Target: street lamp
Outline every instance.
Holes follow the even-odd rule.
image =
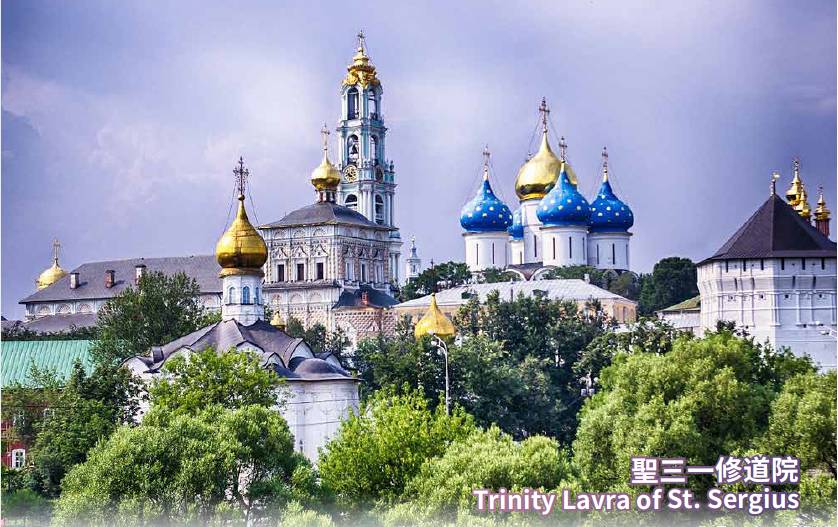
[[[595,394],[596,390],[593,386],[599,382],[597,377],[591,378],[591,372],[588,372],[581,380],[580,378],[580,383],[584,386],[581,390],[581,397],[590,397]]]
[[[454,325],[451,321],[439,308],[436,301],[436,294],[432,293],[429,307],[426,313],[417,323],[414,330],[414,337],[419,340],[426,335],[430,336],[435,346],[442,350],[445,361],[445,402],[446,414],[450,416],[450,392],[448,348],[445,339],[452,338],[456,332]]]
[[[450,416],[450,397],[449,374],[449,360],[448,349],[445,341],[433,332],[427,333],[430,335],[436,347],[442,350],[442,353],[444,357],[445,375],[445,404],[446,414]]]

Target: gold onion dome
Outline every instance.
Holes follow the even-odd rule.
[[[68,274],[59,264],[58,259],[58,253],[60,245],[57,239],[53,243],[53,261],[52,265],[41,273],[37,279],[36,284],[38,289],[43,289],[55,283]]]
[[[353,57],[353,61],[347,68],[347,74],[342,84],[349,86],[357,84],[361,84],[365,88],[370,85],[377,85],[381,82],[377,79],[375,66],[371,64],[369,57],[366,55],[365,42],[365,38],[362,31],[358,33],[358,46],[356,54]]]
[[[261,269],[267,259],[267,247],[262,237],[249,221],[244,204],[244,183],[249,172],[244,168],[242,159],[240,159],[238,168],[233,171],[239,182],[238,210],[235,218],[230,226],[217,242],[215,254],[218,262],[222,269],[220,276],[261,273]]]
[[[455,327],[451,321],[439,308],[436,301],[435,293],[432,293],[430,306],[425,314],[416,324],[414,334],[416,339],[420,339],[425,335],[434,335],[443,339],[451,337],[455,334]]]
[[[542,99],[540,109],[542,124],[542,134],[539,148],[535,155],[526,161],[519,170],[515,185],[515,191],[521,201],[543,198],[555,185],[563,168],[566,172],[570,181],[573,185],[577,184],[576,176],[565,158],[564,152],[566,147],[563,138],[560,144],[562,151],[561,159],[555,155],[550,146],[548,139],[547,117],[549,112],[545,99]]]
[[[341,175],[339,171],[330,161],[328,157],[328,153],[327,138],[329,133],[324,123],[324,128],[320,131],[323,135],[323,158],[319,166],[314,169],[311,175],[311,182],[318,191],[335,191],[341,182]]]
[[[825,199],[823,195],[823,189],[821,188],[819,193],[819,197],[815,211],[815,219],[821,221],[825,221],[830,219],[830,212],[826,205]]]
[[[279,311],[275,311],[269,323],[276,328],[281,330],[285,330],[286,324],[284,320]]]

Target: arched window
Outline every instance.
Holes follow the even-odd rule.
[[[344,205],[348,208],[352,209],[353,210],[357,210],[358,202],[358,197],[353,194],[349,194],[345,199]]]
[[[254,291],[255,304],[259,305],[261,304],[260,293],[260,288],[258,287],[256,287]]]
[[[376,95],[375,91],[371,89],[368,93],[368,104],[369,114],[371,119],[379,119],[378,112],[378,108]]]
[[[371,159],[374,165],[376,165],[378,161],[378,141],[376,136],[370,136]]]
[[[227,305],[228,304],[232,304],[235,302],[236,288],[234,287],[230,287],[228,291]]]
[[[347,93],[347,119],[354,119],[358,118],[359,98],[358,90],[354,87],[349,89]]]
[[[384,224],[384,203],[383,198],[379,195],[375,195],[375,217],[376,223],[380,224]]]
[[[349,162],[357,163],[359,156],[358,137],[354,135],[350,135],[347,140],[347,155]]]
[[[250,300],[250,289],[247,285],[242,288],[242,304],[246,305],[251,303]]]

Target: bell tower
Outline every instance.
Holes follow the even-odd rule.
[[[390,283],[399,283],[401,241],[399,232],[394,223],[395,172],[393,162],[386,157],[385,142],[386,130],[382,116],[381,101],[383,91],[374,66],[368,56],[363,32],[359,32],[357,51],[347,69],[347,73],[341,84],[341,117],[337,128],[339,161],[341,180],[337,194],[338,203],[359,212],[372,222],[394,228],[390,233],[390,252],[389,273]]]

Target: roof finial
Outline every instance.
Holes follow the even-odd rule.
[[[776,195],[776,181],[781,177],[778,171],[774,171],[771,175],[771,181],[770,188],[771,192],[770,195]]]
[[[561,135],[559,144],[560,150],[560,159],[562,162],[566,162],[566,158],[567,144],[563,135],[562,137]]]
[[[603,182],[609,181],[608,180],[608,158],[607,147],[604,146],[602,151],[603,167]]]
[[[250,174],[249,170],[244,167],[243,157],[240,156],[238,166],[234,168],[233,173],[236,179],[237,186],[239,193],[239,199],[244,201],[244,196],[246,188],[247,179]]]
[[[59,257],[59,253],[61,245],[58,239],[56,238],[53,242],[52,247],[53,245],[53,260],[56,265],[58,262]]]
[[[543,97],[541,103],[539,107],[539,111],[541,116],[542,128],[542,133],[547,134],[547,128],[548,116],[550,112],[549,108],[546,102],[546,97]]]
[[[483,151],[483,179],[488,181],[489,169],[489,163],[491,154],[489,150],[488,144],[486,144]]]
[[[360,29],[357,35],[358,41],[358,52],[363,53],[365,53],[365,36],[363,30],[364,29]]]
[[[327,127],[327,124],[324,122],[321,132],[323,147],[324,152],[325,154],[328,150],[328,138],[330,134],[330,133]]]

